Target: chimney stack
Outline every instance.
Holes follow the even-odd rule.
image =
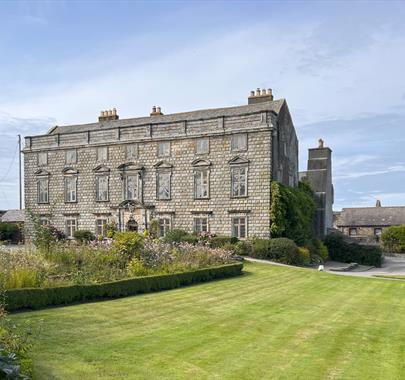
[[[248,104],[254,104],[264,102],[273,101],[273,98],[272,89],[263,89],[257,88],[256,91],[250,91],[250,95],[248,98]]]
[[[381,201],[379,200],[376,201],[376,206],[377,208],[382,207],[381,205]]]
[[[151,111],[150,116],[159,116],[164,114],[161,111],[161,107],[159,106],[153,106],[152,109],[152,113]]]
[[[100,112],[99,121],[100,122],[102,121],[117,120],[119,119],[116,108],[113,108],[113,109],[102,111]]]

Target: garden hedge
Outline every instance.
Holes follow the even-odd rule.
[[[13,311],[24,309],[37,309],[44,308],[48,306],[65,305],[77,302],[83,302],[97,299],[110,298],[118,298],[138,294],[170,289],[202,282],[239,275],[242,273],[243,263],[234,263],[182,273],[148,276],[122,280],[98,284],[65,286],[46,288],[31,288],[11,289],[6,292],[7,311]]]

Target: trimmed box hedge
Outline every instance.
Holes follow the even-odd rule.
[[[48,306],[65,305],[72,303],[107,298],[116,298],[157,291],[173,289],[179,287],[212,280],[236,276],[242,274],[243,263],[234,263],[182,273],[148,276],[122,280],[98,284],[64,286],[48,288],[31,288],[11,289],[6,292],[7,308],[8,311],[14,311],[24,309],[37,309],[44,308]]]

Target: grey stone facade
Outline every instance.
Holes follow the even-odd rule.
[[[95,225],[102,220],[115,221],[123,231],[134,225],[137,230],[147,229],[153,219],[159,219],[169,223],[169,228],[178,228],[191,231],[204,219],[211,233],[226,235],[235,234],[235,223],[245,223],[246,236],[269,237],[270,180],[274,178],[294,187],[298,181],[298,142],[286,101],[282,99],[273,101],[272,94],[262,91],[261,95],[245,106],[233,107],[164,115],[156,108],[149,117],[120,120],[114,111],[103,113],[97,123],[54,127],[46,135],[25,137],[24,154],[25,184],[25,206],[46,219],[52,214],[52,223],[60,230],[69,232],[68,224],[76,223],[76,229],[100,232]],[[204,192],[205,199],[196,199],[195,178],[201,170],[208,173],[208,193]],[[98,176],[105,176],[108,183],[108,200],[97,200]],[[231,193],[231,174],[234,168],[244,168],[235,181],[241,181],[241,189],[237,195]],[[199,154],[196,150],[198,138],[207,138],[209,147],[206,153]],[[138,181],[137,195],[129,199],[126,185]],[[240,141],[247,141],[246,149],[231,149],[232,141],[238,141],[234,136],[241,136]],[[170,181],[170,188],[160,194],[157,184],[160,181]],[[159,148],[163,152],[170,144],[168,156],[159,157]],[[71,188],[76,186],[76,192],[67,194],[67,182]],[[244,174],[247,179],[247,192],[243,189]],[[103,157],[105,150],[98,147],[108,147],[108,157]],[[132,158],[127,156],[129,150],[133,154]],[[169,143],[158,148],[161,142]],[[169,173],[160,177],[160,173]],[[157,199],[162,196],[169,199]],[[46,185],[49,190],[44,192]]]

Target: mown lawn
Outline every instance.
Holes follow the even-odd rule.
[[[13,315],[14,320],[19,322],[29,320],[34,326],[43,318],[43,328],[33,350],[37,379],[290,379],[405,379],[405,282],[332,275],[314,271],[258,264],[246,264],[244,276],[159,293]]]

